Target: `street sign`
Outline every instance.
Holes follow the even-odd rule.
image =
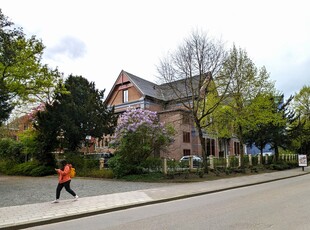
[[[298,155],[298,158],[299,166],[303,166],[301,167],[307,166],[307,155]]]

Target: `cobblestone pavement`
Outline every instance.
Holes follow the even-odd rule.
[[[4,207],[45,202],[51,201],[55,199],[56,188],[58,181],[56,176],[40,177],[4,176],[0,174],[0,207]],[[72,179],[71,184],[71,188],[77,193],[79,197],[88,197],[102,195],[125,192],[156,188],[171,185],[173,185],[168,183],[154,183],[132,182],[116,181],[105,179],[77,178]],[[60,199],[70,199],[73,197],[63,188]]]

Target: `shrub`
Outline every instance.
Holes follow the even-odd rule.
[[[142,167],[148,171],[150,172],[151,171],[156,171],[156,172],[160,171],[162,164],[162,162],[160,158],[156,157],[149,157],[142,163]]]
[[[41,176],[45,176],[54,174],[55,172],[54,168],[48,166],[44,166],[40,165],[42,166],[38,166],[32,169],[30,173],[30,176],[38,177]]]
[[[100,178],[105,178],[110,179],[114,178],[114,175],[112,170],[108,169],[101,169],[103,170],[96,169],[98,170],[94,170],[79,172],[79,176],[87,177]]]
[[[16,164],[16,162],[8,161],[1,161],[0,164],[0,172],[4,174],[11,175],[33,176],[42,176],[51,175],[55,173],[54,169],[52,167],[41,165],[39,162],[35,161],[27,162],[19,164]]]
[[[3,160],[8,160],[20,163],[24,160],[24,156],[22,153],[22,144],[17,142],[11,139],[5,138],[0,140],[0,158]]]

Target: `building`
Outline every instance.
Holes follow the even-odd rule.
[[[33,129],[32,122],[29,118],[29,116],[28,115],[24,115],[15,119],[11,122],[4,126],[4,129],[7,130],[7,137],[9,137],[15,140],[19,140],[18,135],[24,132],[24,131]]]
[[[116,80],[105,101],[108,106],[115,106],[115,113],[120,114],[124,112],[129,107],[146,109],[152,111],[156,111],[161,122],[172,123],[176,131],[175,140],[169,148],[167,153],[161,153],[161,157],[167,157],[179,160],[183,155],[195,155],[202,156],[202,148],[205,148],[207,155],[212,155],[217,157],[221,156],[234,155],[240,154],[240,142],[235,138],[229,138],[229,140],[220,140],[216,137],[204,133],[205,143],[205,147],[200,144],[198,133],[193,122],[189,117],[189,111],[183,107],[181,103],[178,102],[171,91],[165,84],[159,85],[148,81],[122,70]],[[96,143],[97,148],[106,147],[111,140],[111,136],[103,138],[102,143]],[[180,89],[185,88],[181,81],[176,81],[175,84],[179,84],[178,86]]]

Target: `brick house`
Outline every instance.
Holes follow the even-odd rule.
[[[195,155],[202,156],[202,147],[206,149],[207,155],[212,155],[217,157],[231,155],[240,154],[240,145],[238,140],[234,137],[224,140],[220,140],[216,137],[213,137],[204,132],[205,146],[201,146],[197,130],[196,130],[193,122],[189,117],[189,112],[179,104],[178,104],[173,96],[173,93],[164,85],[158,85],[122,70],[116,80],[111,90],[105,100],[105,103],[109,106],[115,106],[115,113],[120,114],[124,112],[129,107],[146,109],[152,111],[156,111],[161,122],[172,123],[176,131],[175,140],[170,146],[167,153],[161,153],[161,157],[167,157],[179,160],[183,155]],[[114,138],[106,135],[100,143],[96,143],[97,148],[107,148],[108,143]]]
[[[18,135],[23,132],[29,129],[33,129],[32,122],[29,118],[29,116],[28,115],[24,115],[15,119],[11,122],[6,125],[6,128],[8,132],[8,136],[13,139],[16,140],[18,140]]]

